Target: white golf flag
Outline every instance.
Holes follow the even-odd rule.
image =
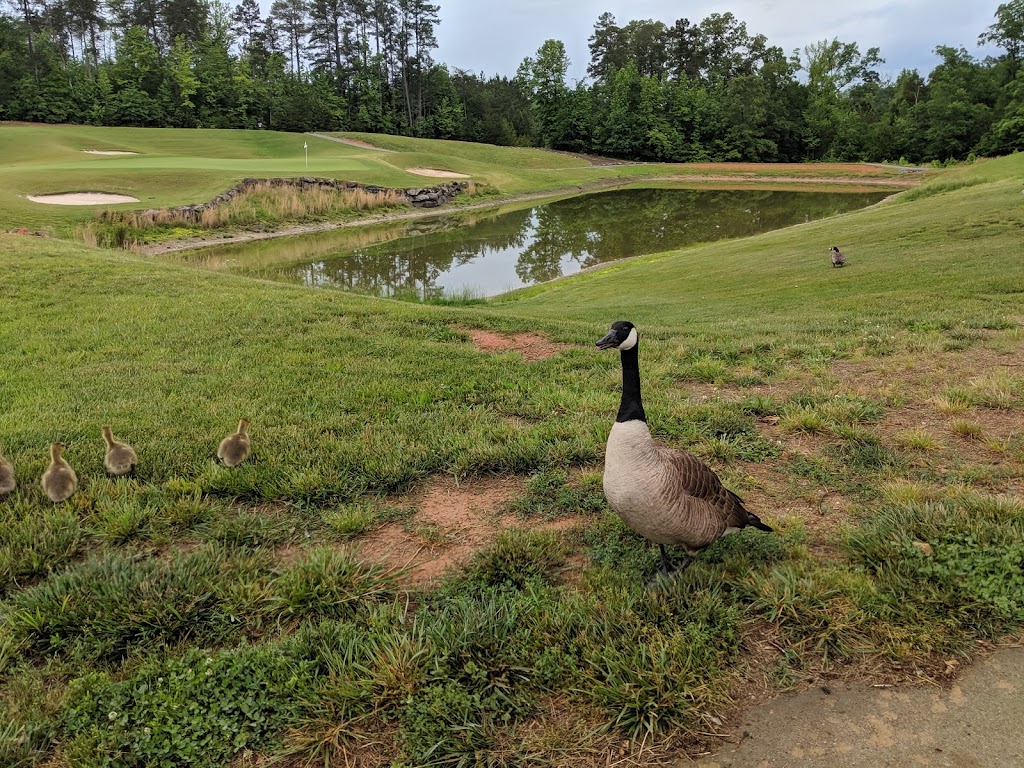
[[[304,142],[304,149],[308,149],[308,143],[306,142]]]

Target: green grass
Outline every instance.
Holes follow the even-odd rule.
[[[425,187],[438,180],[407,172],[407,168],[424,167],[468,173],[494,196],[573,189],[581,185],[619,183],[637,178],[694,173],[685,166],[592,166],[584,160],[543,150],[518,149],[447,141],[350,134],[401,151],[380,152],[307,135],[264,131],[189,129],[108,128],[64,125],[25,125],[0,122],[0,156],[8,159],[0,172],[0,228],[48,229],[65,235],[94,216],[94,207],[44,205],[24,199],[25,195],[83,191],[110,192],[135,196],[141,202],[110,206],[119,211],[165,208],[208,201],[244,178],[322,176],[394,187]],[[855,165],[829,170],[810,165],[790,167],[786,175],[870,175],[886,181],[896,178],[894,171]],[[112,150],[137,152],[134,156],[85,155],[82,150]],[[262,224],[276,226],[291,220],[266,213],[260,217]],[[302,143],[310,144],[307,166]]]
[[[0,506],[0,764],[98,765],[111,754],[126,764],[228,765],[243,752],[341,764],[356,758],[383,764],[524,764],[559,737],[547,711],[571,712],[583,725],[562,753],[567,759],[604,761],[624,741],[662,751],[709,729],[749,662],[745,639],[768,628],[788,650],[764,661],[778,685],[868,659],[878,668],[927,668],[937,659],[968,658],[980,639],[996,640],[1024,626],[1020,597],[1024,510],[1009,494],[1024,458],[1019,439],[1010,434],[991,463],[927,434],[887,423],[894,409],[913,406],[955,425],[941,410],[965,410],[993,436],[1024,411],[1019,374],[1001,367],[1019,347],[1021,279],[1017,264],[1023,155],[966,168],[961,186],[766,235],[634,260],[492,301],[460,306],[423,306],[216,274],[50,239],[0,235],[4,277],[0,284],[0,441],[17,470],[18,490]],[[652,429],[663,442],[702,454],[778,533],[746,531],[715,543],[678,579],[654,582],[659,556],[604,507],[597,472],[619,395],[618,359],[592,345],[620,317],[640,326],[645,403]],[[399,565],[363,556],[361,540],[428,525],[401,495],[433,476],[468,480],[497,473],[527,475],[526,492],[505,507],[518,523],[431,589],[410,588]],[[970,377],[917,389],[901,380],[838,375],[843,366],[963,354],[962,365],[995,359]],[[536,363],[475,351],[466,328],[542,333],[570,348]],[[7,178],[60,150],[72,166],[80,148],[124,147],[117,131],[55,129],[41,134],[43,147],[0,172]],[[60,439],[82,482],[67,504],[51,505],[38,487],[49,442]],[[100,426],[106,423],[140,453],[137,479],[106,479]],[[253,457],[235,470],[214,464],[215,447],[243,415],[252,421]],[[802,510],[824,491],[848,510],[839,534]],[[834,242],[844,244],[849,266],[831,271],[815,255]],[[284,152],[274,134],[256,134],[248,151]],[[435,523],[431,547],[445,547],[447,531]],[[544,530],[552,519],[573,519],[572,530]],[[202,184],[202,174],[179,173],[183,184]]]

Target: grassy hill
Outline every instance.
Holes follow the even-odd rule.
[[[650,760],[694,747],[751,679],[778,688],[851,668],[879,680],[942,676],[946,658],[970,658],[979,640],[996,641],[1024,627],[1024,506],[1019,502],[1024,464],[1020,242],[1024,155],[959,169],[884,205],[770,234],[633,260],[473,306],[422,306],[207,273],[51,239],[0,234],[4,278],[0,283],[0,451],[17,466],[19,490],[0,504],[0,764],[98,765],[114,754],[127,766],[170,761],[219,766],[260,754],[416,766],[441,761],[518,765],[538,755],[554,763],[601,764],[629,738],[631,754]],[[625,317],[640,326],[645,405],[657,436],[704,456],[778,534],[747,532],[715,545],[679,578],[648,588],[658,557],[604,508],[598,471],[618,399],[618,360],[592,347],[611,321]],[[166,200],[181,200],[236,173],[224,136],[190,132],[226,165],[203,176],[199,151],[92,129],[54,129],[41,156],[0,170],[0,187],[39,182],[53,164],[54,190],[76,174],[95,179],[82,148],[150,150],[158,169],[124,171],[126,182],[162,186]],[[438,487],[443,511],[462,489],[486,488],[495,474],[515,489],[482,513],[470,506],[458,514],[478,523],[491,513],[502,531],[436,583],[414,581],[402,567],[428,554],[475,546],[472,530],[439,522],[423,501]],[[81,479],[81,491],[63,506],[46,502],[38,486],[49,442],[60,439]],[[114,482],[103,477],[100,426],[108,422],[142,457],[138,479]],[[540,361],[479,351],[470,336],[478,329],[564,345]],[[253,421],[254,459],[232,471],[212,463],[217,443],[242,415]],[[254,134],[242,138],[283,173],[299,160],[278,135]],[[331,145],[338,168],[357,162],[368,177],[392,161]],[[849,266],[833,271],[826,250],[841,245]]]

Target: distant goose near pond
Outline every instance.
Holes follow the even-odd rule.
[[[239,421],[238,430],[224,438],[219,445],[217,456],[219,460],[229,467],[233,467],[242,463],[250,455],[251,445],[247,430],[250,422],[244,418]]]
[[[685,569],[697,553],[725,534],[749,525],[768,532],[773,530],[745,508],[738,496],[725,488],[713,470],[689,452],[665,447],[657,443],[650,433],[641,401],[637,329],[628,321],[617,321],[597,344],[599,349],[616,349],[620,351],[623,378],[621,404],[607,442],[603,482],[605,495],[611,507],[632,530],[660,546],[663,574],[673,569],[665,546],[684,546],[688,555],[679,567]]]
[[[831,248],[831,260],[833,268],[845,266],[845,256],[836,245]]]
[[[53,503],[59,503],[67,500],[76,492],[78,485],[77,475],[62,455],[67,446],[63,443],[57,442],[50,445],[51,463],[42,476],[41,484],[46,495]]]
[[[14,491],[16,487],[14,468],[11,462],[6,459],[1,453],[0,456],[0,496],[8,494]]]
[[[113,437],[112,430],[109,425],[103,425],[102,430],[103,438],[106,445],[106,452],[104,462],[105,467],[110,474],[116,476],[133,475],[139,459],[134,449],[126,443],[118,441]]]

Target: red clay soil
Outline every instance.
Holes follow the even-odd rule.
[[[529,362],[548,358],[569,347],[569,345],[555,343],[538,334],[528,333],[521,333],[510,335],[479,329],[472,329],[468,332],[475,347],[478,351],[490,353],[497,353],[511,350],[519,353],[523,358]]]
[[[362,555],[368,560],[385,562],[390,568],[409,568],[404,578],[411,584],[426,584],[439,578],[449,569],[463,565],[478,551],[490,546],[501,531],[526,525],[523,521],[504,511],[508,502],[525,494],[526,477],[502,476],[459,482],[451,478],[437,478],[428,482],[422,490],[406,499],[400,506],[413,506],[417,510],[409,521],[389,523],[358,540]],[[530,522],[530,528],[564,530],[577,522],[569,518],[542,523]]]
[[[807,174],[809,170],[817,173],[829,171],[841,172],[846,177],[868,176],[875,177],[885,175],[884,169],[867,164],[827,163],[814,163],[810,164],[796,163],[687,163],[685,167],[716,174],[729,173],[746,173],[758,175],[765,175],[780,172],[798,177]]]

